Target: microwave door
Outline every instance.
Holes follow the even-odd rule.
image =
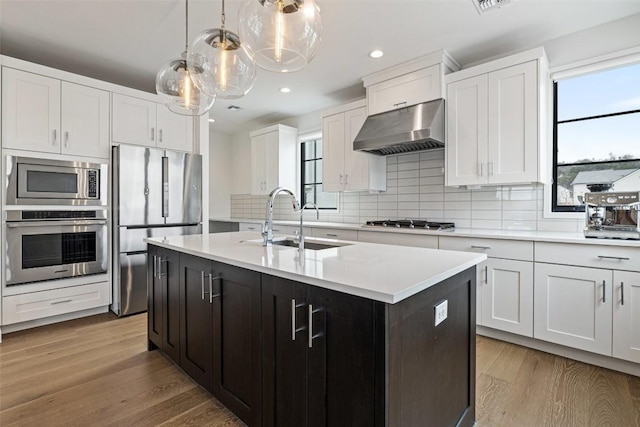
[[[163,202],[166,224],[193,224],[202,222],[202,155],[193,154],[166,150],[166,172],[163,178],[166,183],[165,198]]]
[[[163,151],[151,148],[121,145],[113,148],[114,206],[118,211],[117,226],[140,225],[149,225],[164,224],[164,219],[162,215],[162,196],[163,192],[162,175],[162,158]]]

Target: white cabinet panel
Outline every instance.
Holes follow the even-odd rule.
[[[2,135],[2,147],[25,150],[54,153],[59,153],[61,136],[60,125],[60,110],[61,89],[59,80],[35,74],[4,67],[2,71],[2,112],[3,116]]]
[[[112,96],[112,139],[116,142],[156,147],[156,103],[149,101],[114,93]]]
[[[488,108],[489,138],[490,143],[488,156],[489,166],[489,181],[493,184],[528,182],[535,182],[538,177],[538,110],[537,87],[537,63],[533,61],[496,71],[489,74]]]
[[[485,253],[489,257],[528,261],[533,261],[533,242],[529,241],[477,238],[440,236],[440,249],[463,251],[470,252]]]
[[[257,223],[239,223],[239,231],[255,231],[260,232],[261,230],[261,224]]]
[[[158,104],[156,108],[157,147],[174,150],[189,152],[193,151],[192,117],[180,115],[172,112],[165,106]]]
[[[295,191],[296,185],[296,161],[297,129],[282,125],[277,125],[250,133],[251,141],[251,194],[257,195],[268,194],[276,187],[283,186]]]
[[[613,310],[613,356],[619,358],[638,363],[640,363],[640,273],[614,271],[613,282],[614,291]]]
[[[62,82],[62,142],[61,153],[66,154],[93,157],[108,158],[110,149],[109,132],[109,92],[89,87],[66,82]]]
[[[437,249],[438,247],[438,237],[431,235],[405,234],[401,233],[358,230],[358,241],[366,242],[406,246],[430,248]]]
[[[535,242],[535,261],[539,262],[572,265],[606,269],[640,271],[640,247],[622,247],[598,245],[581,245],[561,243]]]
[[[612,271],[599,269],[536,263],[535,268],[534,313],[534,337],[540,339],[571,347],[611,356],[612,334]]]
[[[386,191],[386,158],[368,153],[353,151],[353,142],[366,118],[364,107],[350,109],[343,112],[323,117],[323,191]]]
[[[533,263],[531,262],[489,258],[485,263],[484,283],[480,287],[482,325],[521,335],[533,337]]]
[[[321,228],[317,227],[311,227],[311,233],[312,237],[334,239],[341,240],[358,241],[358,233],[356,230],[342,229]]]
[[[442,97],[442,72],[440,63],[429,67],[406,74],[368,86],[367,89],[368,114],[372,115],[399,108],[413,105]]]

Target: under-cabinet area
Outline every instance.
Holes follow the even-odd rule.
[[[475,268],[468,268],[396,303],[392,304],[236,266],[159,246],[149,241],[148,283],[149,291],[148,329],[149,349],[159,349],[249,426],[302,426],[341,425],[362,426],[451,425],[472,426],[475,419]],[[280,252],[297,253],[297,248]],[[175,241],[162,245],[181,245]]]

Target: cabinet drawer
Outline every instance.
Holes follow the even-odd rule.
[[[558,243],[535,242],[535,261],[547,263],[569,265],[583,266],[597,268],[612,269],[632,271],[640,271],[640,248],[593,245],[589,245]]]
[[[439,249],[486,253],[488,257],[510,259],[528,261],[533,261],[533,242],[512,240],[487,239],[445,236],[439,236]]]
[[[285,235],[294,235],[297,229],[299,231],[299,227],[287,225],[282,225],[274,224],[273,226],[273,230],[274,234]]]
[[[376,243],[396,245],[429,248],[438,249],[438,236],[427,235],[409,234],[385,232],[367,231],[358,231],[358,241]]]
[[[419,70],[368,86],[367,91],[368,115],[372,115],[399,108],[413,105],[442,97],[442,80],[440,70],[440,65],[432,65],[434,66]]]
[[[358,232],[355,230],[342,229],[320,228],[312,228],[311,232],[313,237],[334,239],[343,240],[358,241]]]
[[[239,223],[239,231],[255,231],[260,232],[261,230],[261,224],[257,223]]]
[[[109,282],[100,282],[91,284],[38,292],[9,296],[2,298],[2,324],[6,325],[88,309],[110,305],[110,287]]]

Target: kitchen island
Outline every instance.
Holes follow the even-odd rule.
[[[149,349],[160,349],[250,426],[343,426],[383,426],[472,425],[475,417],[475,266],[487,257],[481,254],[352,242],[313,240],[307,242],[329,245],[325,250],[299,249],[276,245],[263,247],[258,232],[238,232],[146,239],[149,244]]]

